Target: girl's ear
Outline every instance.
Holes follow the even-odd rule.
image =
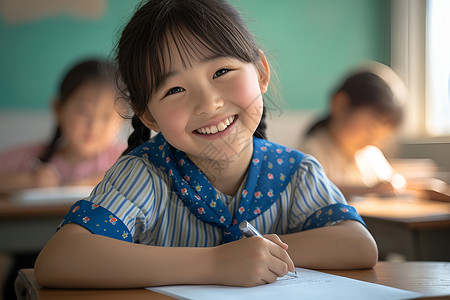
[[[53,112],[58,122],[58,124],[60,124],[61,118],[61,101],[57,98],[53,100],[52,103]]]
[[[338,91],[338,92],[334,94],[332,100],[331,105],[331,109],[330,114],[332,118],[337,119],[341,118],[342,116],[346,116],[347,113],[349,109],[350,104],[350,100],[347,93],[342,91]]]
[[[158,126],[156,122],[153,118],[148,110],[146,110],[143,114],[139,116],[139,118],[144,125],[148,128],[156,132],[160,132],[159,126]]]
[[[270,68],[266,58],[264,54],[260,49],[259,52],[260,56],[259,63],[259,68],[257,68],[258,73],[259,77],[259,84],[261,92],[261,94],[265,94],[267,91],[270,79]]]

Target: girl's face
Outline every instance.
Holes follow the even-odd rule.
[[[192,60],[185,66],[177,52],[177,56],[172,54],[168,70],[166,70],[166,79],[149,101],[148,110],[141,118],[146,126],[156,131],[160,131],[172,146],[183,151],[194,161],[199,159],[228,160],[237,155],[241,155],[244,150],[252,151],[252,136],[260,121],[263,107],[262,96],[267,90],[269,69],[263,53],[260,61],[268,73],[263,74],[257,70],[254,64],[244,62],[234,58],[220,56],[208,55],[198,60]]]
[[[347,111],[338,118],[333,120],[333,135],[344,152],[350,156],[354,156],[357,151],[369,145],[381,146],[384,140],[392,134],[395,128],[384,120],[380,114],[369,108],[360,108]]]
[[[114,91],[111,87],[102,85],[92,82],[88,82],[77,88],[64,103],[56,102],[55,106],[59,124],[61,128],[62,134],[66,141],[66,149],[80,157],[90,157],[104,150],[109,147],[116,137],[117,130],[120,126],[120,117],[116,111],[114,104],[115,96]]]

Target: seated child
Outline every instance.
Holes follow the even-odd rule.
[[[52,187],[62,185],[95,185],[100,182],[106,172],[120,156],[125,148],[117,138],[122,121],[115,108],[116,90],[114,80],[116,70],[113,64],[104,60],[90,59],[76,65],[67,73],[62,81],[57,98],[54,102],[54,110],[57,124],[53,138],[49,143],[38,143],[15,147],[0,154],[0,193],[9,193],[22,189],[38,187]],[[38,253],[11,253],[12,265],[5,283],[4,294],[5,299],[15,298],[14,283],[18,269],[32,267]]]
[[[374,62],[365,69],[361,69],[347,77],[331,97],[328,115],[310,127],[302,144],[297,148],[316,157],[323,167],[327,175],[341,190],[346,196],[370,193],[390,194],[395,193],[396,189],[405,187],[406,181],[390,165],[379,148],[395,132],[402,120],[405,91],[403,84],[396,74],[388,67]]]
[[[121,123],[121,118],[115,108],[116,91],[114,82],[115,68],[110,62],[99,60],[86,60],[73,67],[63,79],[60,87],[59,94],[54,102],[54,111],[57,124],[54,135],[49,143],[37,143],[12,148],[0,154],[0,192],[12,192],[20,189],[38,187],[49,187],[61,185],[96,185],[121,154],[125,147],[117,139]]]

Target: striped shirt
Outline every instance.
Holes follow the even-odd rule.
[[[96,187],[88,198],[75,203],[60,225],[68,223],[78,223],[94,233],[143,244],[158,246],[188,247],[195,246],[214,246],[222,244],[222,230],[196,218],[183,203],[173,190],[173,186],[168,174],[156,167],[143,156],[123,155],[107,173],[103,181]],[[280,235],[302,231],[312,217],[317,218],[328,217],[324,225],[332,225],[344,219],[354,219],[364,223],[356,211],[347,204],[342,194],[326,176],[322,168],[315,158],[309,155],[305,155],[284,191],[272,206],[250,222],[263,234],[274,233]],[[233,216],[237,211],[242,195],[243,183],[235,196],[229,196],[217,191],[220,198]],[[343,212],[352,211],[344,216],[332,213],[339,209]],[[104,223],[111,226],[104,228]]]

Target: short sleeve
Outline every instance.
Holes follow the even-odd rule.
[[[152,217],[153,199],[153,179],[150,170],[141,158],[132,156],[122,156],[106,174],[103,180],[96,187],[88,198],[81,200],[74,204],[63,220],[60,226],[61,227],[69,223],[75,223],[84,227],[93,233],[118,239],[133,242],[139,242],[140,238],[146,230],[148,225],[146,220]]]
[[[123,222],[115,215],[111,212],[95,203],[85,200],[79,200],[70,209],[59,226],[58,229],[67,224],[74,223],[82,226],[94,234],[101,235],[129,242],[133,241],[130,232]]]
[[[293,190],[292,197],[292,206],[290,218],[289,230],[294,232],[326,226],[333,225],[344,220],[355,220],[361,223],[365,226],[365,224],[355,208],[347,204],[345,198],[341,192],[327,177],[319,162],[312,155],[305,155],[299,167],[296,184]]]

